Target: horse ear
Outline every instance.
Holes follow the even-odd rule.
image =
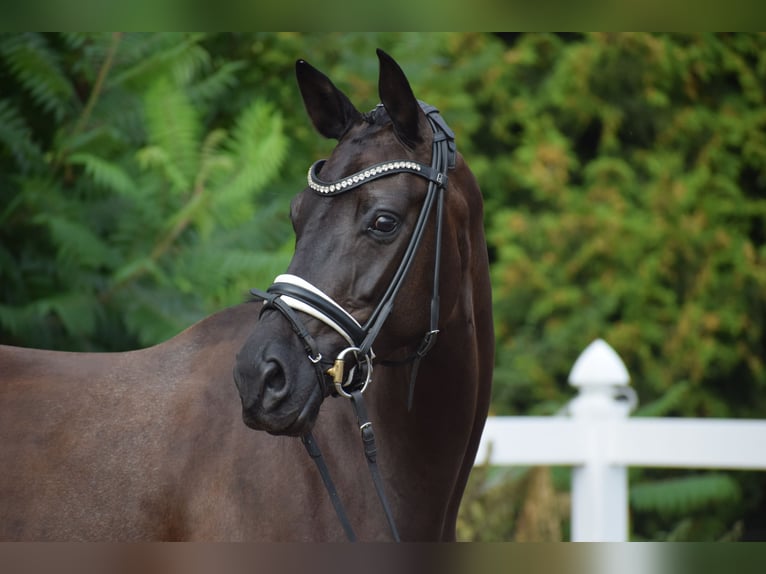
[[[336,87],[328,77],[303,60],[297,60],[296,65],[296,76],[306,110],[318,132],[328,138],[340,139],[350,127],[362,115],[356,109],[345,94]]]
[[[383,51],[378,48],[377,53],[380,62],[379,83],[379,92],[380,98],[392,121],[396,135],[406,145],[413,146],[422,141],[421,128],[421,118],[423,114],[404,73],[394,59]]]

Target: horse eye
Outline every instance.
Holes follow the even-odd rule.
[[[384,214],[377,217],[370,227],[370,230],[380,233],[389,234],[393,232],[397,229],[399,223],[397,219],[390,215]]]

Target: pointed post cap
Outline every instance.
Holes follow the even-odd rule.
[[[569,383],[576,387],[598,387],[627,386],[631,382],[626,366],[615,350],[601,338],[595,340],[583,351],[575,362],[569,376]]]

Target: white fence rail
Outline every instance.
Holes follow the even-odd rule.
[[[575,363],[570,374],[570,383],[579,389],[579,394],[569,404],[567,416],[543,417],[490,417],[487,422],[476,459],[476,464],[513,465],[557,465],[572,466],[572,541],[627,541],[629,537],[627,466],[766,470],[766,420],[747,420],[628,417],[637,402],[626,369],[618,354],[600,338],[586,348]]]

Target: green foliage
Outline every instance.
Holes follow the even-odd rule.
[[[20,35],[5,34],[0,45],[0,53],[5,64],[13,76],[42,111],[51,114],[54,120],[61,121],[73,110],[74,98],[74,87],[62,68],[61,55],[49,47],[47,40],[42,34],[27,33]]]
[[[677,478],[673,478],[632,485],[630,493],[631,506],[638,512],[654,511],[663,514],[671,514],[682,516],[708,509],[713,503],[730,503],[738,500],[740,495],[739,488],[736,482],[729,475],[718,473],[708,473]]]
[[[289,234],[274,230],[276,205],[284,207],[286,200],[262,197],[267,185],[275,178],[288,152],[280,112],[263,98],[254,97],[225,124],[211,123],[208,116],[235,83],[233,73],[240,65],[234,61],[208,76],[212,58],[201,45],[203,36],[151,34],[65,36],[34,34],[2,36],[0,48],[9,75],[2,81],[16,87],[0,105],[3,176],[0,323],[5,341],[34,346],[79,349],[111,349],[153,344],[170,337],[208,313],[242,300],[249,286],[267,282],[288,261]]]
[[[670,392],[676,381],[687,380],[692,387],[683,414],[722,416],[762,410],[766,380],[762,352],[764,272],[759,262],[763,256],[764,201],[759,192],[766,164],[754,159],[766,150],[760,139],[763,95],[756,87],[763,37],[676,36],[636,35],[596,35],[570,42],[549,36],[525,36],[506,51],[506,59],[519,63],[508,70],[512,115],[492,118],[495,132],[504,121],[510,152],[506,162],[497,162],[504,182],[487,181],[503,192],[491,195],[490,237],[497,256],[493,271],[499,340],[496,394],[498,404],[511,412],[527,411],[531,406],[562,402],[567,399],[566,375],[578,353],[597,335],[606,338],[626,361],[644,402]],[[736,375],[741,411],[730,411],[731,377]]]
[[[570,502],[565,479],[569,479],[569,473],[561,473],[563,469],[544,467],[504,468],[481,465],[474,469],[465,492],[457,525],[457,539],[463,541],[492,542],[498,541],[537,542],[560,542],[569,539],[567,531]]]
[[[576,357],[593,338],[604,337],[624,358],[643,405],[638,414],[653,415],[765,417],[766,378],[763,349],[766,300],[766,203],[762,191],[766,178],[766,141],[763,137],[766,38],[762,35],[704,35],[596,34],[583,36],[523,35],[504,48],[502,58],[511,65],[496,69],[496,81],[486,84],[476,97],[490,107],[482,137],[473,143],[490,155],[487,171],[478,175],[487,198],[498,343],[493,406],[498,413],[553,413],[571,396],[566,377]],[[681,508],[693,493],[722,513],[743,497],[726,474],[712,479],[677,478],[689,491],[671,481],[641,486],[632,502],[635,511],[655,492],[653,512]],[[643,519],[636,535],[652,537],[640,529],[657,527]],[[636,472],[635,481],[648,480],[646,473]]]
[[[743,524],[737,520],[742,511],[743,495],[739,482],[730,474],[715,472],[706,472],[640,481],[630,486],[630,502],[633,513],[633,523],[639,525],[640,530],[653,532],[653,538],[668,541],[714,541],[739,536]]]

